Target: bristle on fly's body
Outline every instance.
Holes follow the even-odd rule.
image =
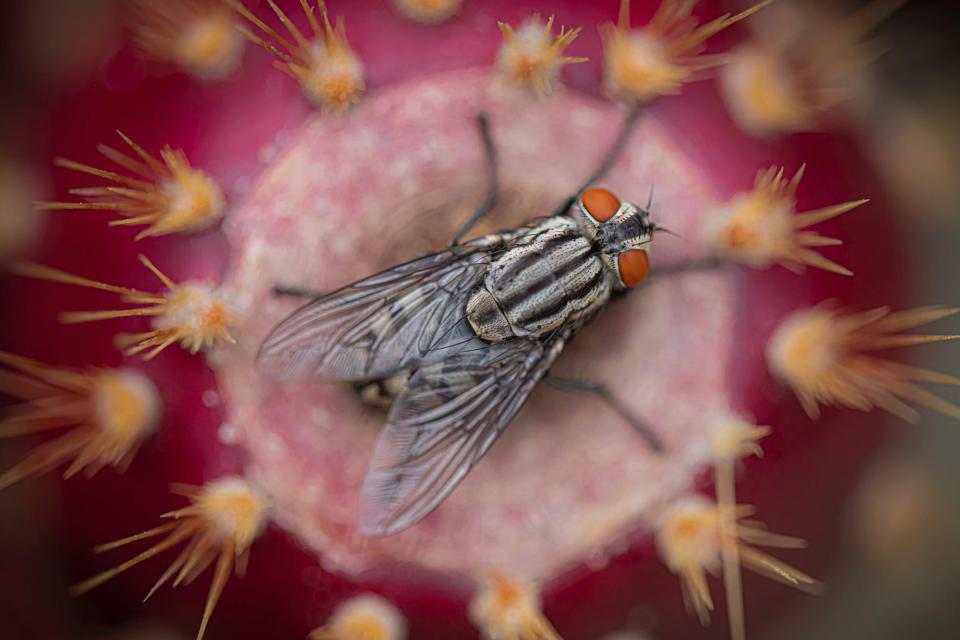
[[[43,210],[97,210],[114,212],[123,218],[109,222],[111,226],[148,226],[136,236],[138,240],[145,237],[194,233],[209,228],[222,218],[226,209],[226,201],[221,189],[209,175],[191,167],[183,151],[164,147],[160,153],[161,161],[156,159],[123,133],[117,132],[134,153],[134,158],[103,144],[97,148],[102,154],[132,175],[126,175],[61,158],[55,160],[56,165],[75,171],[95,176],[110,181],[113,185],[71,189],[69,193],[82,199],[74,202],[47,202],[36,205]]]
[[[563,52],[576,38],[582,29],[565,30],[562,26],[559,34],[554,37],[552,31],[554,20],[553,15],[542,25],[540,15],[535,13],[516,30],[507,23],[498,22],[504,40],[497,57],[497,67],[500,77],[513,86],[532,89],[538,96],[548,95],[559,80],[561,70],[564,65],[586,61],[587,58],[563,56]]]
[[[199,80],[220,80],[226,78],[238,67],[244,50],[245,40],[238,30],[235,14],[217,0],[167,0],[162,3],[151,0],[135,0],[134,6],[137,16],[135,27],[137,43],[144,53],[156,59],[174,64]]]
[[[192,353],[212,348],[221,342],[236,343],[229,330],[233,320],[233,313],[221,294],[208,282],[187,282],[179,285],[165,275],[145,256],[139,255],[140,261],[166,286],[167,292],[153,293],[98,282],[47,267],[28,263],[15,266],[14,271],[28,277],[106,291],[119,294],[123,301],[137,306],[129,309],[83,312],[67,312],[60,316],[63,323],[79,323],[117,318],[146,316],[152,318],[152,330],[142,333],[117,335],[117,343],[127,357],[145,352],[143,359],[149,360],[176,342]]]
[[[479,630],[485,640],[560,640],[560,636],[543,614],[540,593],[537,586],[528,582],[511,578],[503,574],[494,572],[486,576],[479,581],[477,592],[470,603],[469,610],[470,619]]]
[[[662,558],[670,570],[680,577],[685,605],[697,615],[703,624],[707,624],[714,606],[707,580],[707,574],[717,575],[722,565],[722,554],[726,547],[734,547],[740,562],[747,568],[785,584],[813,592],[819,584],[811,577],[759,550],[756,546],[783,548],[800,548],[806,545],[801,539],[769,533],[759,523],[743,519],[753,514],[753,507],[740,504],[731,509],[721,507],[700,496],[689,496],[678,501],[668,508],[656,533],[656,544]]]
[[[960,418],[960,407],[944,400],[920,386],[918,382],[960,385],[960,378],[898,363],[872,355],[874,351],[959,339],[958,335],[930,335],[901,333],[958,314],[959,308],[925,308],[896,312],[884,307],[865,312],[844,314],[825,304],[814,308],[797,311],[785,318],[772,335],[767,345],[767,360],[772,373],[794,391],[809,416],[818,418],[821,405],[836,405],[866,411],[876,407],[909,421],[915,421],[919,415],[908,402],[938,411],[949,416]]]
[[[709,38],[770,4],[774,0],[766,0],[736,15],[727,14],[700,26],[692,13],[696,0],[663,0],[648,25],[637,29],[630,29],[630,0],[621,0],[620,12],[617,24],[608,23],[601,27],[604,52],[604,86],[609,96],[627,103],[644,103],[659,96],[679,93],[683,85],[703,78],[705,71],[722,64],[725,58],[715,55],[701,55]]]
[[[797,214],[795,194],[804,172],[804,166],[789,180],[785,178],[783,168],[773,166],[758,173],[753,190],[738,194],[712,214],[704,227],[704,240],[721,257],[759,269],[765,269],[776,263],[799,273],[807,265],[842,275],[853,275],[851,271],[821,255],[815,248],[840,245],[843,241],[823,236],[806,228],[846,213],[866,203],[866,198]]]
[[[106,465],[125,471],[141,445],[157,429],[162,412],[162,401],[156,388],[145,375],[130,369],[91,369],[84,371],[53,367],[13,354],[0,352],[0,393],[17,401],[0,421],[0,439],[67,429],[63,434],[35,447],[21,462],[0,475],[0,490],[24,479],[42,474],[69,462],[63,476],[68,478],[83,470],[89,478]]]
[[[345,601],[337,606],[326,625],[312,631],[307,640],[405,640],[407,636],[406,622],[401,612],[392,604],[381,597],[373,594],[363,594]]]
[[[456,15],[461,8],[462,0],[393,0],[393,4],[400,13],[417,22],[428,24],[439,24]]]
[[[364,70],[362,64],[347,42],[343,20],[338,18],[336,28],[331,24],[324,1],[319,0],[320,21],[316,15],[316,9],[305,0],[299,1],[308,20],[313,37],[309,40],[273,0],[267,0],[270,6],[289,34],[292,41],[283,36],[256,16],[238,0],[224,0],[261,32],[262,36],[244,28],[247,38],[277,56],[275,66],[299,82],[306,96],[317,106],[335,112],[340,112],[356,104],[365,90]]]
[[[82,595],[136,565],[178,545],[185,546],[147,594],[146,599],[173,577],[173,587],[189,584],[215,561],[214,572],[197,638],[201,640],[231,571],[241,576],[245,573],[251,546],[265,528],[270,502],[241,477],[229,476],[211,482],[201,487],[178,485],[173,487],[173,492],[186,497],[191,501],[190,506],[162,515],[170,522],[127,538],[97,547],[96,552],[105,552],[143,540],[163,536],[162,540],[128,561],[79,584],[72,589],[73,595]]]

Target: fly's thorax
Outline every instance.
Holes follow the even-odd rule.
[[[553,217],[533,228],[490,265],[483,283],[470,296],[467,306],[467,317],[477,335],[485,340],[500,341],[516,337],[537,337],[582,317],[602,305],[609,298],[611,278],[591,240],[584,235],[576,223],[568,217]]]

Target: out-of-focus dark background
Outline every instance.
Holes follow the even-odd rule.
[[[784,640],[815,638],[960,638],[960,423],[928,412],[920,425],[896,424],[848,510],[844,559],[821,578],[828,584],[827,597],[798,599],[766,637]],[[953,0],[909,0],[873,31],[881,51],[869,70],[879,90],[859,109],[856,135],[902,219],[901,241],[910,259],[904,265],[910,284],[905,305],[960,304],[960,8]],[[57,129],[85,126],[56,108],[61,99],[89,83],[126,37],[127,6],[123,0],[6,0],[0,8],[0,260],[25,254],[41,234],[45,215],[33,211],[30,203],[49,197],[51,117],[57,112]],[[57,559],[44,554],[44,534],[21,526],[39,506],[19,492],[0,492],[0,638],[8,621],[74,615],[76,605],[65,602]],[[76,637],[162,639],[179,637],[156,622],[148,621],[129,629],[85,631]],[[960,372],[959,349],[926,348],[921,355],[937,371]],[[816,3],[831,8],[861,4],[825,1]],[[0,454],[0,467],[7,468],[13,459]],[[35,577],[28,586],[17,580],[26,574]],[[878,429],[889,419],[876,415]],[[959,394],[948,391],[944,395],[955,400]]]
[[[927,411],[919,424],[905,425],[895,421],[870,472],[864,476],[848,510],[843,559],[826,577],[826,597],[799,601],[765,637],[795,640],[803,638],[952,638],[960,635],[960,555],[956,542],[960,537],[960,427],[955,420]],[[908,305],[924,305],[933,302],[956,306],[960,296],[960,83],[960,5],[954,2],[906,2],[875,30],[884,51],[872,65],[871,77],[879,89],[861,124],[860,140],[903,221],[900,241],[908,250]],[[924,366],[956,374],[960,363],[956,349],[926,348],[919,356]],[[943,395],[956,402],[958,394],[948,387]],[[878,414],[878,428],[890,420]]]

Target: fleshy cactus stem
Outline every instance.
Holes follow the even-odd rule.
[[[651,2],[648,25],[630,24],[630,2],[621,2],[619,22],[594,29],[609,14],[588,3],[569,3],[544,20],[526,3],[417,1],[339,3],[352,35],[319,4],[303,0],[179,0],[174,31],[151,20],[133,26],[142,53],[188,72],[153,78],[154,64],[126,70],[124,49],[102,66],[102,78],[63,105],[72,120],[50,155],[77,158],[117,128],[136,125],[144,140],[178,140],[155,156],[124,136],[127,152],[99,147],[115,170],[60,159],[47,209],[104,210],[138,229],[150,255],[186,274],[222,271],[211,281],[171,279],[144,256],[139,261],[159,280],[158,291],[109,284],[71,273],[110,273],[109,281],[137,283],[136,247],[123,230],[106,231],[85,215],[55,215],[41,255],[15,269],[32,280],[11,279],[11,334],[19,352],[62,352],[64,362],[110,361],[121,355],[57,330],[59,308],[101,309],[95,300],[113,295],[119,309],[65,312],[63,322],[114,321],[144,326],[117,341],[124,354],[153,360],[130,367],[64,369],[1,353],[0,390],[17,402],[0,423],[0,435],[47,437],[0,478],[2,486],[62,465],[70,474],[126,465],[168,415],[158,446],[142,453],[121,487],[137,496],[122,513],[103,497],[105,473],[81,493],[66,484],[64,505],[83,512],[60,531],[81,576],[92,574],[89,545],[154,519],[172,477],[214,479],[180,492],[190,503],[165,514],[166,522],[97,550],[144,545],[132,558],[76,586],[77,594],[116,580],[84,601],[126,611],[136,587],[182,586],[213,570],[197,637],[295,637],[328,640],[485,637],[494,640],[600,639],[629,625],[639,604],[656,611],[654,637],[692,637],[711,616],[721,573],[733,639],[746,637],[745,603],[753,604],[750,624],[773,609],[740,574],[742,566],[802,590],[817,591],[818,582],[763,549],[803,547],[803,540],[771,533],[750,517],[759,512],[778,529],[811,524],[800,532],[822,551],[826,527],[875,436],[873,413],[819,411],[824,404],[917,417],[913,404],[958,416],[960,409],[924,389],[926,383],[958,384],[955,377],[877,357],[881,349],[952,340],[954,335],[912,335],[910,330],[954,314],[954,309],[852,312],[817,302],[829,296],[858,306],[870,297],[896,304],[903,258],[881,244],[897,235],[879,202],[861,211],[858,161],[841,137],[784,138],[776,146],[743,137],[708,83],[686,88],[726,60],[715,35],[771,4],[768,0],[717,18],[691,0]],[[306,301],[275,292],[330,292],[424,256],[451,255],[553,215],[587,241],[617,289],[604,310],[582,327],[548,370],[554,381],[589,381],[582,396],[537,387],[499,431],[482,433],[484,458],[474,454],[441,503],[394,528],[363,513],[360,493],[389,501],[414,465],[380,465],[382,485],[363,482],[382,430],[401,411],[390,403],[412,390],[416,371],[332,383],[312,370],[298,383],[281,383],[254,366],[267,334]],[[466,306],[431,306],[411,287],[368,333],[336,325],[336,343],[420,348],[395,322],[411,310],[463,319]],[[804,506],[805,478],[779,471],[803,460],[807,447],[831,451],[822,482],[835,490]],[[423,438],[429,406],[407,403],[416,410],[396,442],[428,454],[462,435],[461,425]],[[586,287],[560,261],[534,282],[523,263],[506,283],[533,299],[560,281]],[[604,252],[597,237],[627,218],[641,228],[634,245]],[[428,395],[458,382],[483,403],[474,378],[441,368],[437,385],[417,387]],[[131,567],[177,547],[156,582]],[[158,601],[150,604],[177,624],[194,628],[196,615]],[[791,396],[769,393],[772,381],[782,382],[823,425],[810,425]],[[308,325],[305,352],[311,352],[331,325]],[[786,494],[796,519],[789,525],[772,506]],[[499,249],[469,264],[487,271],[505,252]],[[258,549],[246,579],[225,588],[231,574],[243,574],[253,545]],[[787,449],[785,430],[803,428],[803,442]],[[243,38],[270,52],[251,50],[236,70]],[[69,190],[79,173],[101,182]],[[83,329],[111,336],[114,327],[103,322]],[[378,280],[360,294],[385,298]]]

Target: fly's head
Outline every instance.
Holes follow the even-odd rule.
[[[646,209],[622,200],[606,189],[592,188],[583,192],[577,202],[579,213],[587,233],[593,240],[603,262],[621,287],[627,289],[637,287],[646,279],[650,268],[648,252],[657,226],[649,219],[649,202]]]

